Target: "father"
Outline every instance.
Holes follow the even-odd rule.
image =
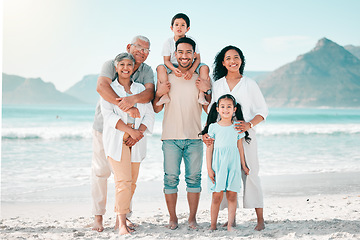
[[[193,63],[195,51],[195,42],[189,38],[185,37],[179,39],[176,43],[175,55],[179,65],[178,69],[183,73],[183,77],[177,77],[173,73],[168,76],[168,83],[161,83],[158,81],[157,89],[153,103],[153,106],[156,113],[160,112],[165,104],[159,106],[156,105],[162,95],[168,93],[171,99],[170,103],[166,103],[162,127],[162,135],[161,139],[163,142],[162,148],[164,156],[164,190],[167,207],[170,215],[169,228],[173,230],[178,227],[178,219],[176,213],[176,208],[180,169],[180,165],[183,157],[185,165],[185,179],[187,186],[187,197],[190,211],[188,221],[190,228],[197,228],[196,216],[201,190],[201,172],[203,157],[203,146],[201,140],[198,135],[201,131],[201,121],[202,105],[198,103],[198,94],[200,89],[205,92],[210,88],[210,82],[200,80],[201,84],[197,83],[198,75],[194,73],[190,80],[185,80],[184,75],[191,67]],[[206,101],[210,101],[210,96],[206,95]]]
[[[132,81],[140,83],[144,85],[146,89],[142,92],[138,94],[122,98],[119,98],[110,85],[117,77],[117,73],[114,64],[114,60],[109,60],[104,63],[97,82],[97,92],[108,102],[118,105],[121,110],[128,111],[136,108],[131,108],[137,103],[146,103],[151,101],[154,96],[154,76],[151,67],[144,63],[149,54],[150,43],[149,39],[143,36],[137,36],[133,38],[132,43],[127,45],[127,52],[131,53],[135,59],[134,73],[131,77]],[[94,222],[93,229],[100,232],[103,231],[103,216],[106,211],[107,187],[107,180],[111,174],[111,167],[105,156],[102,139],[103,123],[103,119],[100,108],[99,102],[97,103],[93,128],[93,146],[92,169],[92,190]],[[134,145],[139,139],[133,139],[129,138],[126,143],[130,146]],[[131,114],[136,117],[136,112]]]

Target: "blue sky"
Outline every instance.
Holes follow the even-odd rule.
[[[229,44],[235,45],[243,50],[247,63],[244,71],[271,71],[287,63],[295,60],[297,56],[311,50],[319,39],[326,37],[341,45],[353,44],[360,47],[360,33],[358,24],[360,23],[360,1],[356,0],[337,1],[333,0],[294,0],[214,1],[172,1],[74,0],[2,0],[3,20],[2,53],[3,57],[2,71],[9,74],[14,74],[26,77],[40,77],[46,82],[53,82],[59,90],[64,91],[80,80],[85,75],[98,73],[104,61],[108,60],[125,51],[126,44],[137,34],[146,35],[151,41],[151,52],[146,62],[154,68],[162,62],[161,51],[164,41],[173,35],[170,29],[170,20],[177,12],[185,12],[191,19],[189,35],[195,38],[199,44],[202,61],[212,67],[215,54]]]

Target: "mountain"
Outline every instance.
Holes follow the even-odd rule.
[[[359,59],[360,59],[360,46],[347,45],[343,47],[347,50]]]
[[[67,90],[64,92],[67,94],[76,98],[77,98],[83,102],[95,105],[99,99],[99,95],[96,90],[96,86],[98,75],[88,75],[84,76],[82,80],[77,83]]]
[[[59,91],[55,87],[52,83],[47,83],[39,78],[25,78],[18,76],[14,75],[10,75],[3,73],[2,76],[2,103],[5,104],[49,104],[47,105],[54,104],[58,105],[71,104],[84,104],[80,100]]]
[[[324,38],[319,40],[314,49],[309,52],[302,55],[298,56],[296,60],[281,67],[271,73],[263,80],[259,84],[269,106],[274,107],[360,107],[360,60],[343,47],[328,39]]]

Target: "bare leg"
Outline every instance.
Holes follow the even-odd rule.
[[[199,70],[199,76],[200,78],[208,81],[209,77],[209,68],[206,66],[201,66]],[[200,91],[199,94],[198,98],[198,102],[203,105],[207,105],[210,103],[206,101],[204,92]]]
[[[256,225],[255,230],[260,231],[265,229],[265,225],[263,215],[263,208],[255,208],[256,213],[257,217],[257,227]]]
[[[227,227],[228,231],[232,231],[232,228],[235,221],[236,212],[237,202],[237,194],[236,192],[228,191],[227,190],[226,195],[228,202],[228,223]]]
[[[210,230],[216,230],[217,228],[217,222],[220,205],[221,202],[223,197],[223,192],[213,192],[212,196],[211,213],[211,225]]]
[[[163,66],[161,65],[157,67],[157,77],[160,83],[164,83],[168,82],[168,77],[166,68]],[[166,103],[170,102],[170,99],[168,94],[166,94],[162,96],[156,104],[158,106],[160,106]]]
[[[126,224],[126,214],[120,214],[117,216],[119,219],[119,235],[123,235],[130,234],[130,233]]]
[[[200,197],[200,193],[194,193],[188,192],[187,195],[188,202],[190,211],[189,215],[188,222],[190,228],[196,229],[197,225],[196,219],[196,215],[198,207]]]
[[[175,194],[165,194],[165,197],[168,210],[170,216],[168,228],[172,230],[174,230],[178,228],[178,219],[176,215],[176,209],[177,197],[177,193],[173,193]]]
[[[103,223],[103,216],[101,215],[95,215],[94,220],[93,226],[92,230],[99,231],[97,232],[102,232],[104,230]]]

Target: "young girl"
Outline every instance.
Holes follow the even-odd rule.
[[[250,172],[246,165],[243,147],[243,137],[248,144],[250,140],[247,132],[240,134],[233,128],[234,114],[237,120],[243,120],[241,106],[237,104],[235,99],[231,94],[227,94],[220,97],[217,102],[211,108],[207,120],[207,124],[202,133],[203,134],[208,132],[209,136],[215,139],[214,144],[207,147],[206,154],[207,168],[209,177],[211,181],[209,189],[213,192],[212,196],[211,215],[211,230],[217,230],[217,220],[220,206],[223,196],[223,192],[226,192],[226,196],[228,201],[228,222],[227,229],[231,232],[235,218],[237,203],[237,194],[241,188],[241,168],[247,176]],[[221,119],[216,123],[219,114]]]

